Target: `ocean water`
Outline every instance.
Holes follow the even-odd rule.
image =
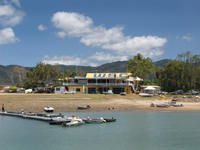
[[[70,116],[73,115],[84,117],[90,116],[91,117],[113,117],[117,118],[117,122],[113,123],[84,125],[77,127],[71,127],[51,126],[45,122],[30,120],[5,116],[0,116],[0,150],[196,150],[200,148],[200,112],[163,112],[153,111],[155,112],[147,111],[134,111],[132,112],[98,112],[76,113],[65,113]]]

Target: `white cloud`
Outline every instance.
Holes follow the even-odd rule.
[[[52,21],[55,27],[56,27],[63,30],[63,32],[65,32],[67,36],[78,37],[79,37],[86,33],[91,32],[91,26],[93,23],[92,19],[91,19],[88,17],[86,17],[78,13],[74,13],[58,12],[59,13],[55,13],[52,18]]]
[[[48,28],[45,26],[41,24],[38,26],[38,30],[43,31],[47,30]]]
[[[0,32],[0,45],[2,44],[6,44],[18,42],[19,40],[15,35],[15,34],[12,28],[11,27],[15,26],[20,23],[25,15],[25,13],[19,9],[21,6],[19,0],[1,0],[0,3],[0,25],[4,26],[4,29],[1,29]]]
[[[188,41],[188,42],[192,40],[192,37],[189,35],[185,35],[181,36],[176,36],[177,41],[178,40],[181,40]]]
[[[20,0],[12,0],[10,1],[18,7],[21,7],[21,5],[19,1]]]
[[[87,57],[69,56],[55,56],[51,58],[52,57],[46,56],[44,57],[42,61],[44,63],[53,65],[58,64],[69,65],[73,65],[90,66],[97,66],[103,63],[118,61],[125,61],[129,59],[127,56],[115,55],[110,54],[112,53],[100,52],[96,52],[96,53],[92,55]]]
[[[97,64],[93,63],[88,61],[88,59],[84,59],[79,57],[73,56],[55,56],[51,58],[49,56],[45,56],[42,61],[43,63],[48,64],[54,65],[58,64],[67,65],[74,65],[89,66],[97,66]]]
[[[61,38],[68,37],[75,37],[80,38],[80,42],[88,46],[99,48],[103,49],[104,51],[94,53],[89,56],[83,58],[79,57],[71,56],[56,56],[52,58],[46,56],[43,60],[44,63],[54,64],[75,65],[82,65],[86,66],[90,65],[95,66],[103,63],[117,61],[124,61],[129,59],[138,53],[142,54],[146,57],[151,57],[151,58],[163,55],[164,52],[162,48],[166,44],[167,40],[166,38],[161,38],[157,36],[151,36],[153,35],[145,36],[139,36],[133,37],[124,35],[123,30],[124,28],[120,26],[113,27],[108,29],[103,26],[95,26],[91,18],[78,13],[70,12],[56,12],[52,18],[52,22],[56,28],[58,28],[57,36]]]
[[[92,55],[87,58],[88,59],[91,61],[104,62],[109,62],[120,61],[124,61],[128,60],[128,56],[118,55],[114,55],[110,53],[100,52],[96,52],[96,53]]]
[[[22,22],[24,15],[25,17],[25,13],[24,12],[20,10],[15,8],[15,7],[10,4],[5,4],[7,5],[0,5],[0,24],[4,26],[14,26],[20,23],[21,23],[21,20]]]
[[[62,38],[66,37],[66,33],[61,31],[56,33],[58,37]]]
[[[12,6],[8,5],[0,5],[0,16],[10,16],[14,14],[14,8]]]
[[[183,37],[182,35],[182,40],[191,41],[192,39],[192,37],[188,35],[184,35]]]
[[[80,38],[80,42],[88,46],[100,48],[105,50],[109,50],[112,53],[113,57],[117,57],[122,55],[126,57],[132,56],[138,53],[140,53],[144,55],[144,56],[153,57],[151,58],[156,57],[163,54],[164,52],[162,49],[165,44],[166,44],[167,40],[166,38],[161,38],[157,36],[151,36],[153,35],[145,36],[136,36],[138,37],[125,36],[123,32],[124,27],[118,27],[120,26],[110,28],[108,29],[103,26],[95,26],[92,19],[91,18],[78,13],[70,12],[58,12],[53,15],[52,19],[53,25],[57,28],[61,30],[57,32],[58,37],[59,37],[63,38],[67,36],[70,37],[75,37]],[[100,54],[101,53],[96,53],[96,56]]]
[[[0,30],[0,45],[3,44],[14,43],[18,41],[19,41],[15,36],[15,34],[12,28],[7,28]]]
[[[1,0],[2,3],[8,5],[8,4],[11,5],[13,4],[18,7],[21,7],[20,1],[18,0]]]

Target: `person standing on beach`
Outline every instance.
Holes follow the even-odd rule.
[[[5,112],[4,103],[2,106],[2,112]]]

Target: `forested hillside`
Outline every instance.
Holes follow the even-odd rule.
[[[97,67],[86,66],[82,66],[68,65],[70,66],[64,65],[58,65],[54,67],[56,67],[60,70],[58,71],[64,72],[65,70],[78,71],[80,70],[86,72],[127,72],[127,67],[128,61],[118,61],[116,62],[108,63],[101,65]],[[31,68],[29,67],[25,67],[16,65],[12,65],[4,66],[0,65],[0,84],[11,84],[22,83],[27,71]],[[169,62],[169,60],[167,59],[163,59],[165,60],[161,60],[153,63],[157,66],[163,66]]]

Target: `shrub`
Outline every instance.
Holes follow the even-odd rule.
[[[16,93],[17,91],[17,87],[14,86],[9,88],[9,93]]]

